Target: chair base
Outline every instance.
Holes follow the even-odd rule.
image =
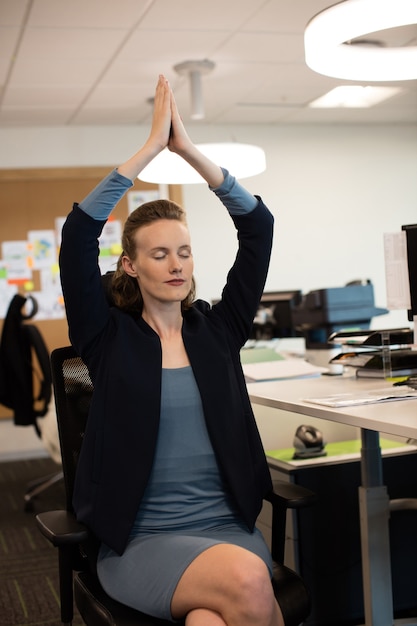
[[[50,487],[63,479],[63,473],[62,471],[35,480],[30,482],[27,487],[26,492],[24,496],[24,511],[33,511],[33,501],[36,496],[43,492]]]

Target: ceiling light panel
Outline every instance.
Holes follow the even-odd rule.
[[[346,85],[336,87],[321,97],[309,103],[309,107],[314,108],[369,108],[403,91],[400,87],[370,86]]]

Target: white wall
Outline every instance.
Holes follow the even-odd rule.
[[[301,289],[305,292],[317,288],[340,286],[354,278],[370,278],[374,284],[376,305],[384,307],[386,303],[383,250],[383,233],[400,230],[402,224],[417,222],[417,125],[333,126],[289,126],[211,127],[194,124],[189,131],[195,141],[235,140],[261,145],[267,153],[267,172],[242,182],[250,191],[261,195],[276,217],[275,243],[267,286],[267,290]],[[145,127],[122,126],[118,127],[95,127],[28,129],[0,129],[0,168],[114,165],[128,157],[146,137],[149,130]],[[234,230],[217,201],[204,185],[192,185],[183,188],[184,201],[192,234],[199,296],[208,299],[219,297],[226,271],[234,256],[236,245]],[[374,326],[390,326],[407,324],[406,312],[396,312],[375,319]]]

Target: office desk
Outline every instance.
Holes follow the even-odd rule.
[[[252,403],[280,409],[295,413],[350,425],[360,428],[362,441],[361,456],[361,485],[359,489],[359,500],[362,562],[364,588],[365,626],[390,626],[394,623],[389,545],[389,497],[383,482],[381,452],[379,444],[379,432],[403,437],[417,439],[417,399],[334,408],[307,402],[304,398],[316,398],[343,393],[355,393],[389,386],[386,381],[342,376],[323,376],[319,378],[264,382],[248,384],[249,395]]]

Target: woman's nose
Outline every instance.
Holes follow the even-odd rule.
[[[171,268],[171,272],[173,273],[177,273],[182,271],[182,263],[179,257],[175,256],[172,261]]]

